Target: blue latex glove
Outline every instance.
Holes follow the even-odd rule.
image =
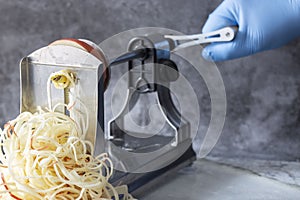
[[[205,59],[212,61],[220,61],[242,57],[262,51],[277,48],[300,36],[300,0],[224,0],[220,5],[209,17],[203,28],[203,33],[213,31],[222,27],[235,25],[239,27],[236,37],[232,42],[222,43],[213,43],[204,48],[202,55]]]

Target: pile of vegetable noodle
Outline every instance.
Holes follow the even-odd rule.
[[[126,186],[114,187],[109,183],[109,178],[112,176],[113,170],[112,162],[105,153],[94,157],[93,146],[89,141],[84,140],[84,131],[68,116],[64,114],[52,111],[46,111],[39,109],[39,111],[33,114],[28,112],[21,113],[17,118],[6,123],[3,130],[0,129],[0,144],[1,148],[0,155],[0,198],[8,200],[10,199],[51,200],[71,200],[75,199],[92,200],[101,199],[128,200],[133,198],[128,194]]]

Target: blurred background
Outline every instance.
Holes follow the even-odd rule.
[[[57,39],[64,38],[86,38],[98,43],[115,34],[129,29],[141,27],[160,27],[172,29],[187,34],[199,33],[208,16],[222,1],[218,0],[207,1],[203,0],[167,0],[163,1],[157,0],[146,1],[134,0],[86,1],[76,0],[54,1],[20,0],[8,1],[0,0],[0,93],[0,121],[1,127],[9,120],[17,116],[19,112],[19,62],[21,58]],[[222,135],[213,151],[208,155],[211,157],[236,158],[249,158],[269,160],[276,160],[297,161],[300,157],[300,39],[281,48],[240,59],[217,63],[225,84],[228,106],[225,124]]]

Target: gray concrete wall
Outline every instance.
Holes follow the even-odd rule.
[[[173,29],[188,34],[199,33],[209,13],[219,4],[222,0],[188,0],[184,1],[178,0],[153,0],[149,1],[133,0],[128,1],[124,0],[88,1],[74,0],[58,1],[18,0],[8,1],[0,0],[0,109],[0,121],[1,125],[18,114],[19,104],[19,73],[18,64],[20,59],[36,49],[46,45],[53,40],[66,37],[83,38],[88,38],[98,43],[112,35],[132,28],[153,26]],[[294,160],[300,158],[300,74],[300,39],[282,48],[236,60],[218,63],[226,87],[228,106],[226,121],[222,136],[211,155],[230,157],[238,156],[260,158]],[[204,120],[208,120],[208,114]]]

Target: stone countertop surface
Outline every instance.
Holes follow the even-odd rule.
[[[298,186],[300,187],[300,162],[298,161],[291,161],[271,160],[251,159],[247,158],[241,159],[243,158],[231,158],[213,157],[209,157],[208,159],[215,162],[222,164],[229,165],[234,167],[248,170],[260,176],[266,177],[272,179],[285,183]]]
[[[203,160],[198,160],[191,166],[183,169],[174,176],[170,177],[162,182],[146,194],[141,200],[161,200],[159,199],[168,200],[221,200],[230,200],[234,199],[245,200],[296,200],[300,198],[300,186],[289,184],[262,176],[258,172],[254,173],[248,170],[245,170],[239,167],[234,167],[214,161],[201,159]],[[279,168],[276,164],[274,168],[269,165],[270,173],[276,173],[275,168]],[[287,168],[288,164],[285,165]]]

